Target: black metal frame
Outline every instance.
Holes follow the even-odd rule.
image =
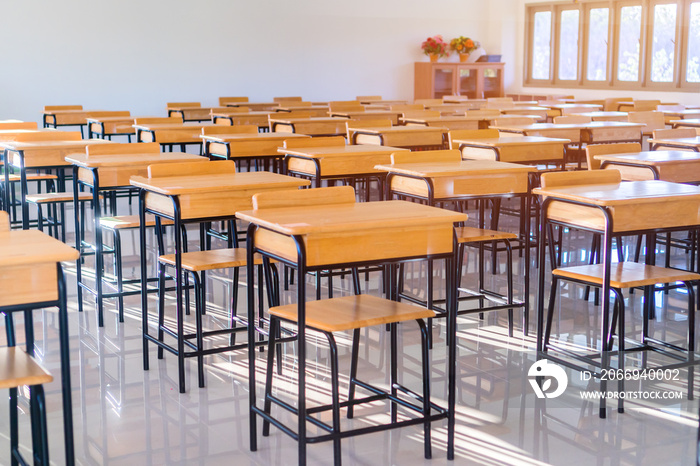
[[[97,121],[93,122],[87,121],[88,139],[92,139],[94,136],[99,138],[104,139],[112,140],[112,136],[128,136],[128,143],[132,142],[131,136],[135,135],[135,131],[131,133],[106,133],[105,129],[105,125],[103,121]],[[93,131],[91,126],[96,124],[102,129],[99,131]]]
[[[56,124],[57,119],[56,114],[50,113],[44,113],[42,117],[43,128],[52,128],[57,129],[60,127],[68,127],[77,126],[80,128],[81,136],[84,140],[84,126],[86,126],[86,123],[80,124],[76,123],[66,124]],[[53,122],[49,122],[48,116],[53,118]]]
[[[292,235],[297,251],[297,261],[288,260],[255,246],[255,232],[263,227],[250,223],[247,233],[248,260],[247,277],[253,277],[253,259],[256,252],[297,270],[298,283],[303,284],[306,273],[324,270],[355,268],[361,266],[387,265],[393,273],[385,273],[385,284],[388,296],[396,300],[398,296],[396,290],[396,263],[405,261],[427,259],[431,260],[446,259],[447,308],[448,312],[447,327],[448,340],[447,344],[448,366],[448,407],[444,412],[432,415],[428,419],[422,418],[385,425],[340,432],[335,428],[330,429],[309,416],[318,410],[306,408],[306,370],[306,291],[304,286],[297,286],[298,325],[296,340],[302,342],[298,346],[298,401],[296,409],[281,402],[280,406],[297,414],[298,424],[296,432],[269,415],[266,410],[257,406],[256,398],[255,327],[248,326],[250,433],[250,451],[257,451],[257,415],[267,423],[271,423],[298,442],[298,464],[306,464],[306,444],[334,440],[335,459],[339,462],[339,446],[342,438],[402,427],[408,423],[413,424],[427,423],[442,418],[447,418],[447,459],[454,460],[456,353],[456,274],[454,268],[455,261],[456,239],[453,240],[453,251],[448,254],[439,254],[420,257],[405,257],[380,260],[307,266],[304,236]],[[328,434],[311,438],[307,436],[306,422],[310,422],[330,432]],[[255,317],[253,286],[248,285],[248,319],[252,322]],[[336,416],[340,405],[335,398],[333,405]],[[396,418],[392,407],[392,421]],[[279,400],[267,398],[266,402]]]

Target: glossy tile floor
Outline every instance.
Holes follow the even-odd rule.
[[[176,360],[171,354],[159,361],[151,345],[149,372],[142,369],[140,302],[137,296],[127,299],[126,322],[117,323],[114,301],[108,301],[105,328],[97,328],[93,302],[86,296],[85,312],[77,313],[74,264],[66,264],[72,297],[69,302],[76,459],[82,465],[238,464],[284,465],[297,463],[297,444],[274,427],[269,438],[258,437],[258,452],[249,451],[247,357],[244,351],[206,358],[206,388],[198,388],[195,361],[187,361],[187,394],[178,393]],[[681,370],[679,380],[647,383],[643,389],[683,390],[683,399],[663,404],[642,400],[627,400],[625,414],[618,414],[609,401],[608,419],[599,419],[597,401],[582,401],[578,389],[598,389],[600,383],[582,381],[579,373],[567,369],[569,388],[559,399],[538,400],[527,376],[534,359],[534,317],[529,338],[522,335],[520,313],[516,311],[516,333],[508,339],[506,312],[459,318],[456,458],[453,464],[656,465],[695,465],[698,403],[687,398],[687,370]],[[437,421],[433,428],[433,460],[423,459],[422,429],[415,427],[343,440],[344,464],[448,465],[445,455],[446,423]],[[573,345],[597,344],[599,308],[581,299],[583,288],[570,285],[561,287],[555,335]],[[666,295],[657,292],[657,316],[651,324],[654,334],[675,342],[684,341],[687,322],[686,295],[676,290]],[[381,327],[363,331],[359,371],[364,378],[386,386],[388,333]],[[36,312],[37,350],[44,365],[56,375],[59,371],[55,309]],[[400,328],[401,360],[400,376],[405,385],[420,390],[417,325],[405,324]],[[310,345],[310,370],[314,377],[307,394],[316,402],[329,400],[328,349],[321,339]],[[209,308],[204,325],[211,328],[226,325],[226,304],[230,290],[230,272],[210,276]],[[60,379],[47,386],[52,464],[63,464]],[[436,319],[431,357],[434,401],[445,403],[445,322]],[[284,374],[276,379],[276,395],[294,403],[295,345],[284,348]],[[385,405],[377,404],[360,409],[355,419],[342,421],[349,426],[367,425],[387,420]],[[640,292],[628,297],[627,326],[628,336],[641,328]],[[0,464],[9,464],[7,403],[0,403]],[[308,446],[309,464],[332,464],[332,445],[328,443]],[[426,271],[425,263],[408,265],[409,283],[420,294]],[[134,271],[139,259],[133,254],[134,235],[124,234],[127,271]],[[341,374],[348,374],[350,338],[340,335]],[[582,235],[571,235],[564,249],[577,251],[591,243]],[[468,253],[462,284],[474,281],[475,254]],[[378,272],[363,284],[364,292],[381,295]],[[350,279],[334,279],[335,296],[350,292]],[[20,416],[22,445],[30,447],[27,415]],[[492,286],[503,288],[505,275],[487,275]],[[567,256],[571,264],[585,260],[585,255],[575,251]],[[518,285],[522,287],[523,260],[516,259]],[[685,253],[674,252],[673,263],[685,263]],[[289,303],[294,299],[294,286],[282,298]],[[313,297],[315,279],[307,280],[308,291]],[[173,301],[171,293],[166,306],[172,319]],[[662,357],[650,355],[649,363],[664,362]],[[626,366],[633,367],[639,358],[631,356]],[[624,248],[633,249],[635,239],[628,239]],[[348,379],[341,375],[341,397]],[[261,371],[257,391],[262,394]],[[267,353],[259,353],[260,364]],[[505,266],[502,253],[499,268]],[[239,307],[244,309],[244,294]]]

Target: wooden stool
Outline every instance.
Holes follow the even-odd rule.
[[[674,269],[648,265],[632,262],[612,263],[610,286],[615,298],[610,326],[605,321],[601,327],[601,350],[599,354],[583,356],[565,348],[549,343],[559,279],[600,288],[603,284],[604,264],[574,266],[555,269],[552,273],[552,282],[544,334],[543,351],[546,352],[551,348],[585,364],[579,367],[567,362],[567,366],[584,371],[590,365],[602,369],[606,369],[608,357],[607,353],[612,351],[615,327],[617,321],[618,359],[618,370],[624,370],[624,352],[652,349],[656,352],[667,354],[678,360],[685,359],[681,363],[672,365],[673,368],[689,366],[689,377],[688,382],[689,398],[692,398],[693,386],[693,354],[695,347],[695,293],[693,287],[700,279],[700,274]],[[686,349],[648,336],[649,307],[647,304],[649,300],[645,299],[641,344],[633,348],[625,348],[624,323],[625,304],[622,290],[637,287],[649,289],[658,284],[670,284],[682,281],[688,293],[688,325]],[[600,418],[606,418],[605,398],[601,397],[600,404]],[[624,376],[618,380],[618,391],[624,390]],[[618,398],[618,412],[623,413],[623,398]],[[606,379],[601,379],[601,392],[606,392]],[[685,353],[685,358],[679,357],[678,352]],[[592,374],[597,378],[601,378],[599,373]],[[547,357],[556,361],[557,357]],[[595,362],[600,357],[600,363]],[[659,366],[666,368],[670,366]]]
[[[117,297],[118,303],[118,314],[119,322],[124,322],[124,296],[139,294],[141,293],[140,289],[133,291],[124,291],[124,284],[136,284],[140,283],[140,278],[129,279],[125,281],[123,278],[122,261],[122,251],[121,232],[125,230],[138,230],[140,223],[138,214],[126,216],[104,217],[100,219],[101,226],[104,231],[112,232],[113,238],[113,244],[114,264],[114,274],[116,278],[116,293],[109,293],[107,297]],[[155,227],[156,223],[155,219],[151,219],[146,222],[146,228]],[[160,225],[164,226],[174,224],[169,220],[162,220]]]
[[[0,174],[0,210],[5,210],[11,214],[11,222],[16,225],[22,222],[18,220],[16,208],[21,204],[16,200],[16,196],[14,186],[22,180],[19,174],[8,174],[8,186],[5,185],[5,179],[4,175]],[[57,176],[48,174],[27,174],[27,182],[37,182],[37,192],[41,194],[41,182],[44,181],[46,192],[50,192],[55,191],[55,184],[57,180]]]
[[[164,342],[165,333],[177,339],[177,349],[173,349],[178,358],[178,369],[184,374],[184,359],[190,357],[197,357],[198,369],[199,387],[204,387],[204,373],[203,360],[204,356],[243,348],[244,344],[235,345],[235,333],[248,331],[245,325],[238,327],[236,323],[244,323],[237,315],[238,285],[240,268],[247,266],[247,253],[245,248],[228,248],[204,251],[186,252],[181,253],[182,268],[191,275],[194,285],[195,307],[195,333],[184,333],[184,316],[177,315],[177,328],[173,329],[165,325],[165,315],[164,308],[165,290],[164,283],[166,266],[176,267],[176,254],[163,255],[159,257],[158,287],[159,291],[158,330],[158,342]],[[202,317],[206,312],[206,302],[205,271],[222,269],[233,268],[233,279],[232,302],[230,321],[231,326],[227,329],[204,331],[202,324]],[[279,294],[277,272],[275,267],[271,264],[269,273],[265,269],[265,277],[267,282],[268,298],[270,306],[277,302]],[[229,333],[230,340],[228,345],[204,349],[204,338],[217,336]],[[254,265],[258,265],[260,320],[263,316],[262,292],[263,259],[257,254]],[[163,345],[158,346],[158,358],[163,359]],[[185,352],[185,345],[193,351]],[[190,314],[188,305],[186,313]],[[179,281],[182,277],[176,277]],[[194,338],[195,343],[190,342]]]
[[[332,403],[307,409],[307,420],[321,429],[325,433],[309,441],[317,442],[332,440],[334,445],[334,464],[341,465],[341,439],[382,430],[420,424],[424,426],[424,450],[426,459],[431,457],[431,433],[430,428],[433,417],[432,411],[445,412],[430,402],[430,370],[428,348],[428,333],[423,319],[434,317],[434,312],[428,309],[367,295],[355,295],[306,303],[306,327],[320,332],[327,338],[330,349],[331,391]],[[391,332],[390,379],[390,390],[386,391],[357,379],[360,328],[388,324]],[[421,332],[422,383],[422,396],[399,384],[397,369],[398,356],[397,323],[416,319]],[[269,436],[270,424],[288,431],[286,426],[271,416],[271,406],[273,402],[279,406],[297,414],[296,408],[272,394],[274,352],[280,321],[297,324],[297,304],[272,307],[269,312],[271,317],[267,364],[264,409],[258,412],[263,418],[263,436]],[[341,432],[340,423],[340,407],[347,407],[347,418],[353,418],[354,406],[383,399],[391,400],[391,423],[382,426],[361,427]],[[353,330],[352,358],[350,371],[348,400],[341,403],[339,395],[339,377],[337,347],[332,333]],[[397,422],[398,404],[420,416]],[[325,412],[331,410],[331,424],[316,418],[312,414]],[[355,398],[356,386],[366,390],[371,394],[363,398]],[[406,394],[406,398],[399,398],[398,391]],[[418,399],[418,403],[408,402]]]
[[[65,243],[65,230],[63,204],[74,202],[74,194],[70,192],[52,192],[41,194],[31,194],[26,196],[26,201],[31,204],[36,204],[38,211],[38,229],[43,232],[44,221],[49,228],[49,235],[50,233],[53,226],[53,237],[58,239],[58,227],[61,226],[61,240]],[[78,193],[78,201],[82,203],[92,201],[93,197],[91,193]],[[47,217],[43,216],[43,206],[47,206]],[[48,209],[53,209],[53,217],[49,216]],[[59,216],[57,205],[61,205],[61,212]]]
[[[471,290],[462,288],[458,291],[468,293],[468,296],[462,296],[459,300],[474,299],[479,299],[479,308],[459,311],[458,315],[477,313],[483,318],[483,312],[488,311],[508,309],[508,336],[513,337],[513,308],[518,307],[524,308],[523,321],[523,331],[526,336],[528,332],[529,316],[523,300],[514,300],[513,285],[513,264],[512,249],[510,241],[518,239],[518,234],[470,227],[459,227],[455,230],[458,243],[458,271],[461,271],[463,263],[466,246],[478,247],[478,290]],[[484,285],[484,245],[489,242],[493,244],[493,252],[497,253],[496,243],[501,242],[505,247],[507,257],[506,262],[507,286],[506,295],[486,289]],[[484,299],[498,304],[494,306],[484,307]]]
[[[18,410],[18,387],[28,386],[30,394],[30,413],[34,464],[49,465],[48,437],[46,417],[46,405],[43,384],[53,381],[51,374],[42,367],[27,353],[16,347],[2,347],[0,351],[0,388],[8,388],[10,392],[10,440],[11,444],[10,455],[12,464],[27,464],[20,452],[19,445]]]

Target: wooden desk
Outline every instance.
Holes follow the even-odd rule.
[[[463,140],[457,139],[452,142],[457,143],[464,159],[491,160],[533,165],[540,164],[553,164],[561,167],[564,162],[564,147],[572,141],[568,139],[551,138],[532,136],[523,136],[521,137],[508,137],[481,139]]]
[[[670,120],[669,124],[670,123],[674,129],[677,128],[683,128],[687,127],[692,128],[700,128],[700,118],[696,119],[688,119]]]
[[[593,111],[591,112],[580,113],[576,115],[586,116],[590,117],[594,121],[613,121],[628,122],[628,112],[608,111]]]
[[[248,107],[251,112],[258,111],[275,111],[276,108],[280,107],[280,103],[276,102],[230,102],[226,103],[226,107]]]
[[[421,126],[429,126],[442,127],[451,130],[474,130],[480,128],[480,123],[484,117],[452,116],[442,116],[440,117],[402,117],[401,120],[404,125],[410,126],[414,125]]]
[[[212,122],[216,123],[220,119],[230,121],[231,125],[253,125],[258,126],[258,131],[263,132],[269,131],[269,115],[274,115],[276,112],[270,110],[266,111],[259,111],[240,113],[233,113],[222,110],[211,113]]]
[[[564,110],[568,109],[577,108],[585,108],[592,112],[602,110],[604,106],[599,104],[581,103],[565,103],[561,104],[543,104],[542,106],[550,109],[558,113],[558,115],[562,115]]]
[[[8,314],[19,311],[28,311],[58,306],[59,341],[61,376],[62,404],[64,431],[65,465],[75,464],[74,456],[71,373],[70,363],[69,334],[66,285],[61,262],[80,260],[78,251],[37,230],[0,232],[0,289],[5,291],[0,294],[0,312]],[[26,344],[28,353],[34,356],[33,332],[29,332]],[[14,346],[17,342],[8,340],[8,346]]]
[[[86,118],[90,116],[90,112],[100,111],[102,110],[87,110],[82,109],[78,110],[44,110],[42,113],[43,127],[47,128],[51,127],[56,128],[63,126],[79,126],[81,133],[84,137],[83,132],[83,128],[87,123]]]
[[[110,117],[87,117],[86,120],[88,132],[88,138],[98,137],[103,139],[107,138],[111,140],[111,136],[124,135],[128,136],[128,141],[131,142],[131,136],[135,134],[135,130],[133,126],[137,117],[131,116],[114,116]]]
[[[303,134],[280,132],[269,132],[253,134],[237,134],[199,135],[204,142],[204,154],[211,159],[241,160],[262,160],[263,166],[267,166],[268,162],[274,163],[284,157],[277,152],[278,147],[282,147],[285,139],[300,138],[307,138],[311,136]]]
[[[351,179],[351,186],[359,179],[366,179],[375,178],[379,181],[380,197],[383,197],[383,191],[384,173],[375,169],[375,165],[390,163],[392,153],[404,150],[394,147],[371,145],[346,145],[331,147],[316,147],[289,149],[279,148],[278,153],[285,154],[284,163],[284,172],[311,179],[315,187],[320,187],[323,180]],[[368,185],[366,200],[369,201],[370,190]]]
[[[386,201],[325,206],[280,208],[237,212],[237,218],[250,222],[248,233],[248,258],[255,252],[277,257],[284,263],[297,269],[300,283],[304,283],[307,272],[421,258],[446,259],[447,330],[447,340],[456,341],[456,289],[454,257],[454,223],[466,220],[466,215],[432,207],[401,201]],[[299,461],[304,462],[307,439],[306,429],[307,415],[305,381],[307,366],[306,337],[306,293],[304,287],[299,287],[297,292],[298,312],[298,363],[296,369],[299,375],[298,401],[295,406],[298,411],[298,421]],[[447,439],[448,459],[454,458],[454,439],[456,344],[449,344],[447,352]],[[256,419],[261,410],[257,404],[255,331],[250,325],[248,329],[250,422],[251,438],[257,433]],[[255,319],[253,282],[248,287],[249,319]],[[253,264],[249,259],[247,276],[252,278]],[[393,289],[396,281],[391,280]]]
[[[683,110],[660,110],[664,115],[667,124],[672,124],[671,121],[673,120],[696,119],[700,119],[700,109],[687,109]]]
[[[282,104],[274,110],[277,113],[287,113],[301,111],[310,113],[312,117],[328,117],[329,107],[328,105],[297,106],[291,105]]]
[[[386,106],[389,111],[389,106],[394,105],[404,105],[409,103],[405,100],[395,100],[373,99],[360,99],[358,102],[363,105],[367,105]]]
[[[20,169],[20,182],[22,217],[23,229],[29,229],[29,215],[26,197],[28,193],[27,178],[27,169],[62,169],[71,165],[64,159],[67,155],[77,152],[85,153],[87,145],[111,143],[111,141],[99,139],[90,139],[75,141],[45,141],[23,142],[10,141],[0,142],[0,148],[5,149],[5,183],[9,187],[9,174],[11,166]],[[59,191],[65,189],[62,171],[59,171],[58,184]]]
[[[145,214],[149,213],[170,219],[174,222],[174,241],[176,254],[175,267],[175,277],[181,277],[183,272],[181,260],[182,244],[182,237],[179,233],[183,224],[234,219],[237,211],[252,209],[252,196],[259,192],[290,190],[309,185],[309,181],[267,172],[249,172],[232,174],[179,176],[156,178],[137,176],[131,178],[130,184],[141,189],[139,208],[141,222],[140,233],[142,313],[142,334],[144,350],[144,369],[148,371],[148,342],[161,346],[166,346],[165,342],[159,342],[156,336],[149,334],[147,289],[148,279],[148,269],[146,259],[146,243]],[[183,285],[181,280],[176,280],[176,300],[177,316],[183,316]],[[185,392],[184,365],[179,370],[179,384],[180,392]]]
[[[679,183],[689,183],[694,184],[700,182],[700,153],[684,151],[647,151],[638,153],[622,154],[610,154],[594,156],[601,161],[601,169],[616,169],[620,171],[623,180],[632,181],[655,179]]]
[[[464,104],[443,104],[439,105],[426,105],[425,110],[439,111],[442,116],[457,115],[464,115],[465,112],[474,109],[474,105]]]
[[[200,146],[200,155],[202,142],[201,136],[203,126],[211,126],[210,121],[204,124],[200,123],[176,124],[166,123],[133,125],[136,131],[136,142],[156,142],[160,143],[162,148],[169,145],[171,152],[174,145],[179,145],[184,153],[186,144],[196,144]]]
[[[356,120],[377,119],[389,119],[392,121],[392,125],[399,125],[399,119],[402,115],[404,111],[380,110],[366,110],[364,111],[329,111],[329,116]]]
[[[589,123],[570,124],[537,123],[530,125],[502,125],[490,127],[501,131],[522,134],[527,136],[557,137],[570,139],[572,143],[585,143],[589,144],[600,143],[641,142],[641,130],[644,125],[640,123],[633,123],[613,121],[598,121]]]
[[[335,117],[290,118],[285,118],[283,113],[276,114],[271,114],[269,118],[270,130],[274,132],[293,133],[305,134],[311,136],[345,136],[347,119]]]
[[[471,109],[479,109],[484,107],[487,103],[487,99],[471,99],[467,96],[443,96],[443,102],[446,104],[458,104],[469,105]]]
[[[168,106],[168,117],[176,116],[180,116],[184,123],[189,122],[193,122],[210,121],[212,113],[222,109],[219,107],[201,107],[179,106]]]
[[[662,147],[677,149],[682,149],[700,152],[700,135],[693,138],[674,138],[658,139],[650,138],[648,141],[652,151]]]
[[[440,127],[410,126],[397,126],[381,128],[356,128],[349,126],[348,129],[351,144],[369,144],[389,146],[410,149],[421,149],[425,150],[434,149],[449,149],[448,134],[448,129]]]
[[[147,176],[148,166],[157,164],[183,162],[207,162],[206,158],[193,154],[174,152],[170,153],[115,154],[89,156],[85,153],[68,155],[65,160],[73,165],[73,191],[76,195],[74,203],[74,207],[76,230],[76,249],[82,250],[84,240],[81,236],[82,229],[78,226],[87,219],[81,219],[77,195],[81,186],[85,186],[91,189],[93,196],[93,208],[95,260],[95,287],[91,288],[88,283],[82,281],[82,266],[79,260],[77,265],[78,299],[79,311],[83,309],[82,293],[83,289],[95,296],[97,306],[97,319],[99,328],[104,326],[103,299],[124,296],[125,294],[103,292],[104,249],[101,224],[102,208],[99,199],[101,192],[123,188],[132,188],[130,181],[131,176]],[[117,214],[113,206],[112,216]]]
[[[542,107],[538,106],[513,106],[515,107],[503,108],[499,108],[502,114],[509,115],[529,116],[536,115],[538,118],[538,120],[544,121],[548,118],[547,108]]]

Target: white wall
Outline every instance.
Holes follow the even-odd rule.
[[[516,0],[479,1],[475,0],[355,0],[347,3],[334,0],[249,0],[66,0],[62,1],[38,0],[3,2],[0,87],[0,119],[13,118],[38,121],[43,105],[80,104],[89,109],[129,110],[135,115],[164,115],[167,101],[199,101],[206,105],[216,105],[218,96],[247,95],[254,101],[268,101],[274,96],[301,95],[306,100],[352,100],[356,95],[379,94],[385,98],[413,99],[413,62],[427,60],[418,47],[426,37],[441,33],[446,39],[464,34],[482,41],[487,52],[500,53],[501,38],[489,16],[495,12],[494,3],[512,3]]]
[[[569,94],[582,99],[601,99],[623,95],[639,99],[660,100],[664,102],[675,102],[687,105],[700,105],[700,93],[692,92],[674,92],[640,91],[601,90],[573,88],[548,88],[528,87],[524,85],[524,62],[523,58],[525,43],[525,5],[529,3],[537,3],[541,0],[517,0],[518,5],[514,9],[517,13],[517,30],[515,36],[517,43],[514,64],[515,74],[513,84],[507,87],[507,92],[515,93],[540,94]]]

